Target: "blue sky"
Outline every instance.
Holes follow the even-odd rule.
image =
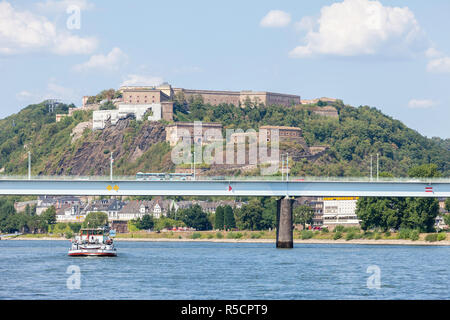
[[[450,28],[450,2],[446,0],[420,1],[373,1],[369,0],[315,1],[139,1],[74,0],[0,1],[0,71],[3,75],[0,88],[3,99],[0,111],[0,118],[14,113],[29,104],[51,97],[80,105],[82,95],[94,95],[105,88],[117,88],[123,84],[154,84],[164,80],[177,87],[226,90],[262,90],[296,94],[306,99],[325,96],[343,99],[345,103],[356,106],[369,105],[379,109],[425,135],[450,138],[450,43],[448,39]]]

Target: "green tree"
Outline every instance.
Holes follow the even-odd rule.
[[[443,216],[444,221],[447,226],[450,226],[450,213],[448,213]]]
[[[313,221],[314,211],[310,206],[306,205],[299,205],[294,208],[293,213],[293,222],[296,224],[301,224],[303,227],[303,229],[306,229],[306,224],[312,224]]]
[[[140,224],[139,228],[145,230],[149,230],[153,228],[154,226],[154,221],[152,215],[148,214],[147,214],[143,216],[140,222]]]
[[[269,197],[265,197],[261,199],[261,204],[263,208],[262,217],[262,229],[272,229],[276,228],[277,210],[277,199],[275,198]]]
[[[422,178],[441,177],[441,173],[438,170],[438,168],[436,164],[425,164],[411,168],[408,172],[408,175],[411,177]]]
[[[356,213],[361,222],[361,229],[366,230],[376,228],[381,228],[386,231],[391,228],[398,229],[401,223],[403,213],[406,207],[406,203],[405,198],[390,198],[384,197],[378,198],[370,197],[358,198]]]
[[[196,204],[190,208],[182,210],[180,210],[180,219],[189,227],[194,228],[197,230],[211,230],[212,226],[209,220],[207,215],[198,204]]]
[[[110,101],[108,101],[106,102],[100,106],[99,110],[115,110],[117,109],[115,105]]]
[[[51,206],[41,214],[41,217],[42,221],[48,225],[51,225],[56,223],[56,210],[54,206]]]
[[[439,212],[439,205],[437,200],[433,198],[376,198],[369,197],[365,198],[360,198],[357,203],[357,208],[356,213],[361,222],[361,228],[364,230],[376,228],[381,228],[385,231],[392,228],[396,230],[401,229],[418,229],[424,232],[432,232],[434,229],[434,221]]]
[[[185,225],[185,223],[179,220],[176,220],[165,217],[161,217],[161,218],[155,220],[155,224],[154,229],[158,231],[159,231],[163,229],[168,229],[174,227],[184,227]]]
[[[224,226],[224,210],[223,206],[219,206],[216,208],[215,215],[214,228],[219,230],[223,230]]]
[[[236,227],[236,223],[233,210],[231,206],[227,205],[224,208],[224,228],[229,229],[237,228]]]
[[[263,230],[263,222],[262,215],[263,209],[259,200],[257,199],[252,199],[248,204],[244,205],[239,209],[236,210],[236,221],[237,227],[241,230]]]
[[[8,232],[9,228],[9,224],[8,220],[10,216],[11,216],[17,213],[14,207],[14,202],[11,200],[7,198],[0,198],[0,230],[4,232]]]
[[[435,219],[439,213],[439,203],[437,199],[433,198],[406,198],[406,206],[405,213],[402,217],[401,224],[400,228],[419,229],[423,232],[434,232],[434,227]]]
[[[445,203],[445,210],[448,212],[450,212],[450,198],[446,198]]]
[[[86,228],[96,228],[107,225],[108,223],[108,215],[104,212],[90,212],[86,217],[84,222],[83,223],[83,227]]]

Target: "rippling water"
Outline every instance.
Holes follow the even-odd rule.
[[[118,254],[117,258],[76,258],[67,256],[69,241],[0,241],[0,299],[245,299],[449,299],[450,247],[397,246],[334,244],[296,244],[294,250],[276,250],[273,244],[187,242],[117,242]],[[67,268],[72,265],[79,266],[81,273],[81,288],[71,290],[67,288]],[[371,289],[367,288],[367,280],[372,274],[366,272],[368,267],[375,265],[380,268],[381,289]]]

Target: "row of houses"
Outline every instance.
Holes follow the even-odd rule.
[[[56,217],[58,222],[72,222],[83,221],[87,214],[94,212],[104,212],[108,215],[108,219],[112,221],[126,221],[141,218],[148,213],[156,219],[167,216],[169,212],[177,212],[181,209],[186,209],[198,204],[204,212],[211,213],[215,213],[217,207],[222,206],[229,205],[234,208],[241,208],[244,202],[228,200],[214,201],[204,201],[200,200],[186,201],[177,201],[157,197],[151,200],[128,200],[124,201],[120,199],[108,199],[94,200],[88,197],[57,196],[40,196],[37,200],[25,203],[17,202],[15,205],[17,211],[24,211],[27,206],[36,206],[36,214],[40,215],[46,210],[53,206],[56,210]]]
[[[201,207],[204,212],[211,213],[215,213],[217,207],[222,206],[229,205],[233,208],[240,208],[246,203],[232,200],[210,201],[195,200],[191,201],[178,201],[157,197],[151,200],[129,200],[125,201],[118,199],[110,199],[94,200],[88,197],[84,197],[62,196],[58,197],[50,196],[41,196],[37,200],[15,203],[15,207],[17,211],[25,211],[27,207],[36,207],[36,214],[40,215],[51,206],[55,207],[57,220],[59,222],[72,222],[83,221],[87,214],[94,212],[106,212],[110,221],[124,222],[142,217],[147,214],[151,215],[155,218],[159,218],[167,216],[169,212],[175,213],[182,209],[187,209],[197,204]],[[360,222],[356,214],[357,203],[358,197],[300,197],[296,199],[296,205],[306,205],[311,207],[314,212],[313,222],[311,226],[321,228],[326,227],[332,230],[338,225],[351,226],[359,226]],[[439,198],[440,213],[436,220],[436,227],[440,229],[446,228],[442,218],[446,213],[444,202],[446,198]]]

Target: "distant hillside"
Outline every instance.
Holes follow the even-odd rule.
[[[438,138],[428,139],[398,121],[383,114],[378,110],[367,106],[356,108],[337,102],[333,104],[339,112],[339,119],[327,118],[314,114],[312,106],[300,106],[289,108],[279,106],[239,108],[231,105],[210,106],[196,100],[189,105],[176,103],[174,113],[175,121],[197,121],[220,122],[227,128],[257,129],[263,125],[273,125],[294,126],[302,128],[305,139],[309,145],[327,145],[330,149],[316,161],[302,160],[294,163],[291,169],[292,175],[368,176],[370,155],[380,154],[381,171],[387,172],[396,176],[406,176],[408,169],[413,166],[431,162],[436,164],[443,175],[450,176],[450,157],[449,142]],[[46,175],[52,174],[77,175],[108,175],[110,151],[114,153],[115,163],[115,174],[132,175],[139,171],[168,171],[175,169],[170,160],[170,147],[165,141],[164,123],[144,121],[139,122],[130,118],[120,121],[116,126],[109,126],[102,131],[93,132],[87,127],[92,119],[92,112],[79,111],[57,123],[54,113],[50,113],[44,103],[29,106],[19,112],[0,121],[0,170],[5,174],[27,174],[27,153],[29,149],[32,153],[33,174]],[[67,113],[69,105],[61,105],[57,107],[56,113]],[[76,137],[71,135],[78,130]]]
[[[357,108],[345,105],[341,101],[331,104],[339,111],[339,119],[328,118],[317,115],[313,112],[311,106],[299,106],[291,108],[277,106],[246,108],[236,108],[231,105],[212,106],[203,104],[199,100],[189,105],[189,112],[185,105],[176,104],[175,119],[182,121],[190,121],[197,120],[219,122],[228,127],[245,129],[252,128],[256,129],[260,126],[267,125],[294,126],[302,128],[305,139],[309,145],[328,145],[330,148],[326,155],[313,163],[304,161],[295,163],[292,169],[292,174],[304,175],[355,176],[368,175],[370,162],[370,155],[380,154],[380,170],[390,173],[396,176],[406,176],[408,169],[413,166],[428,163],[435,163],[442,174],[450,177],[450,158],[449,141],[436,138],[429,139],[409,128],[401,122],[385,115],[375,108],[364,106]]]

